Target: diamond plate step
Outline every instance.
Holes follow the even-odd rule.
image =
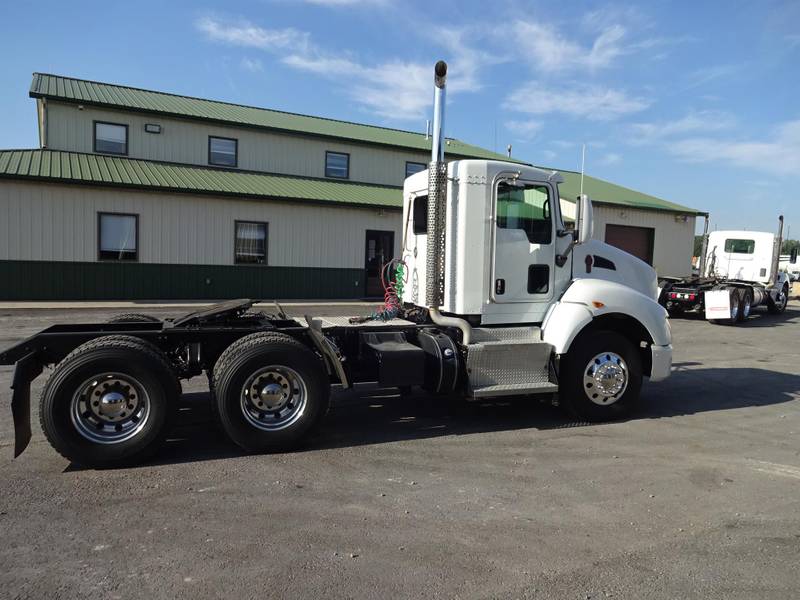
[[[472,343],[467,346],[467,369],[471,392],[474,397],[481,397],[554,392],[557,387],[549,378],[549,361],[552,349],[551,345],[541,341],[541,329],[534,327],[512,327],[510,328],[473,328]]]
[[[481,387],[472,391],[472,396],[476,398],[505,396],[510,395],[522,395],[540,393],[555,393],[558,389],[558,385],[550,382],[535,385],[527,384],[506,384]]]

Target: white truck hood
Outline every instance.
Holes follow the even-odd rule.
[[[573,279],[597,279],[616,282],[629,287],[657,301],[658,296],[658,285],[656,271],[647,263],[620,249],[600,241],[592,240],[577,246],[573,249]]]

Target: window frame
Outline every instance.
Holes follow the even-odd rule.
[[[405,177],[407,178],[415,174],[416,174],[416,172],[411,174],[409,174],[408,169],[409,165],[418,165],[423,167],[420,171],[416,171],[418,172],[422,171],[428,168],[430,166],[425,163],[422,163],[414,161],[406,161],[405,166],[406,164],[405,171]]]
[[[728,254],[737,254],[749,256],[755,254],[756,241],[755,239],[741,238],[726,238],[723,247],[724,252]],[[747,248],[752,249],[749,251],[741,252],[734,250],[735,247],[738,242],[743,242],[747,244]],[[729,244],[731,249],[728,250]]]
[[[498,180],[494,186],[493,195],[493,213],[492,217],[495,229],[519,230],[524,231],[530,245],[548,246],[554,243],[554,235],[557,235],[555,230],[558,222],[560,221],[560,215],[555,209],[555,203],[552,199],[558,196],[557,188],[545,182],[539,181],[520,180],[504,178]],[[508,227],[507,224],[501,225],[501,218],[499,214],[500,190],[500,186],[504,184],[514,187],[509,181],[533,188],[544,188],[547,193],[547,197],[542,207],[543,212],[546,205],[547,207],[549,226],[547,240],[531,240],[531,233],[528,229],[517,227]],[[559,219],[555,218],[559,214]]]
[[[233,138],[216,135],[208,135],[208,153],[207,158],[209,166],[224,168],[238,168],[238,138]],[[228,141],[233,141],[235,146],[234,153],[234,164],[232,165],[213,163],[211,159],[212,155],[211,150],[211,138]]]
[[[269,250],[269,222],[241,219],[236,219],[234,222],[234,236],[233,261],[234,265],[242,266],[261,267],[268,266]],[[264,225],[265,237],[264,260],[262,263],[257,262],[246,262],[237,260],[237,251],[238,229],[239,224],[249,224]]]
[[[128,156],[129,150],[129,125],[127,124],[97,120],[93,120],[92,124],[93,134],[93,153],[120,156]],[[125,130],[125,148],[124,152],[119,152],[99,151],[97,145],[97,125],[99,124],[123,127]]]
[[[126,213],[102,211],[97,211],[97,262],[124,263],[139,262],[139,213]],[[133,217],[135,220],[135,247],[136,249],[135,258],[131,259],[121,259],[105,258],[101,256],[102,236],[102,216],[112,216]]]
[[[350,153],[335,151],[326,150],[325,157],[325,162],[324,169],[326,178],[330,178],[342,180],[350,180]],[[347,157],[346,167],[346,171],[345,176],[331,175],[328,170],[328,156],[333,154]]]

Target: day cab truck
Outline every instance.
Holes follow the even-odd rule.
[[[181,380],[206,373],[214,411],[229,438],[247,452],[285,450],[300,443],[327,413],[332,385],[348,388],[359,382],[376,382],[383,386],[422,387],[432,396],[478,398],[517,396],[553,398],[583,421],[604,421],[625,417],[638,403],[643,376],[657,382],[670,375],[672,350],[667,311],[657,303],[657,276],[649,265],[622,251],[592,239],[592,207],[588,196],[579,197],[575,231],[565,228],[559,206],[559,173],[508,162],[464,159],[445,164],[442,144],[446,67],[442,61],[435,66],[435,100],[432,160],[427,170],[406,179],[403,192],[403,222],[402,293],[393,309],[369,319],[306,316],[304,321],[288,317],[276,302],[276,314],[253,312],[251,300],[230,301],[169,321],[131,315],[105,324],[58,324],[0,353],[0,364],[15,364],[12,404],[18,456],[30,440],[30,383],[48,365],[55,365],[42,391],[38,413],[45,435],[55,449],[74,463],[105,467],[140,462],[155,452],[175,418]]]
[[[689,311],[700,312],[713,323],[729,325],[735,325],[748,319],[753,308],[763,306],[772,314],[780,314],[786,310],[791,284],[788,272],[780,266],[780,252],[782,244],[783,216],[779,216],[778,233],[747,231],[714,231],[708,235],[708,216],[705,221],[698,274],[688,278],[666,278],[661,281],[659,300],[673,317]],[[787,261],[794,266],[798,262],[796,249]]]

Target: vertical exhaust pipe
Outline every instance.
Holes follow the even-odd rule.
[[[706,213],[704,220],[704,228],[702,238],[700,259],[698,273],[701,278],[706,276],[707,257],[708,239],[709,215]]]
[[[773,255],[772,260],[770,282],[773,286],[778,280],[778,273],[780,261],[780,257],[782,246],[782,241],[784,222],[784,215],[779,215],[779,222],[778,231],[773,250]]]
[[[447,64],[443,61],[438,61],[435,66],[434,79],[435,88],[431,154],[429,170],[427,225],[426,295],[426,306],[437,308],[443,304],[444,296],[445,236],[446,214],[447,168],[444,158],[443,135]]]
[[[430,317],[434,323],[443,327],[455,327],[461,330],[463,344],[470,344],[471,326],[463,319],[441,315],[439,308],[444,302],[447,186],[447,165],[444,160],[444,114],[446,95],[446,86],[447,64],[443,61],[437,61],[434,70],[434,81],[435,87],[431,155],[429,170],[427,221],[426,275],[426,304]]]

